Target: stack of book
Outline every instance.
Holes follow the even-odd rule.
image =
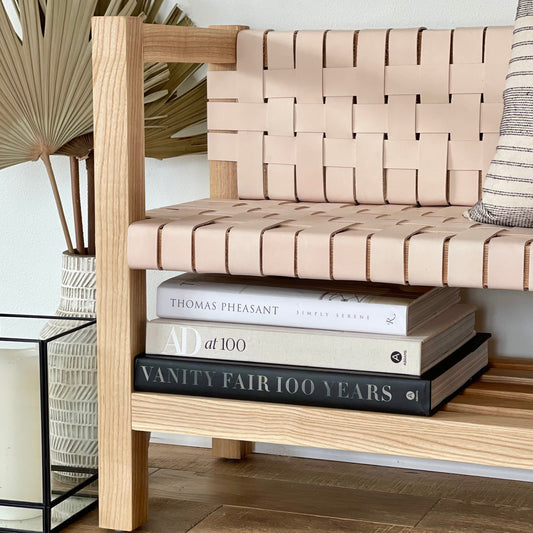
[[[183,274],[160,284],[157,291],[157,319],[146,323],[146,353],[135,358],[134,385],[137,391],[146,391],[421,415],[431,415],[488,367],[488,334],[474,332],[475,307],[461,303],[459,289],[312,281],[277,278],[251,278],[217,275]]]

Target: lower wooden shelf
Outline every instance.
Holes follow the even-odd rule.
[[[517,368],[508,363],[498,361],[484,376],[432,417],[421,417],[292,405],[148,393],[132,393],[132,426],[134,430],[166,432],[229,439],[336,449],[436,459],[533,470],[533,366]]]

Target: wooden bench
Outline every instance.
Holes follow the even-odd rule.
[[[131,531],[147,517],[147,452],[149,431],[211,436],[219,456],[240,457],[257,441],[370,452],[533,469],[533,424],[528,405],[532,391],[532,363],[511,361],[495,363],[486,383],[430,418],[193,397],[132,392],[132,359],[144,349],[145,269],[155,269],[437,285],[533,290],[533,267],[529,256],[533,230],[482,225],[461,216],[477,199],[497,143],[504,83],[510,52],[512,28],[475,28],[450,31],[406,30],[343,32],[251,32],[240,27],[186,28],[144,25],[136,18],[95,18],[93,58],[97,199],[97,247],[100,462],[100,527]],[[144,213],[143,63],[156,61],[210,62],[208,118],[211,198]]]

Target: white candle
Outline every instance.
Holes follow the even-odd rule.
[[[23,344],[0,342],[0,499],[36,502],[42,502],[41,450],[39,368],[37,347]],[[25,520],[42,514],[40,510],[0,506],[0,520]]]

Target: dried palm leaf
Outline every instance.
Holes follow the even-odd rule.
[[[91,65],[90,20],[93,15],[108,16],[124,15],[144,17],[146,22],[154,22],[160,13],[164,0],[13,0],[22,35],[17,34],[4,6],[0,3],[0,129],[0,169],[27,161],[41,159],[44,163],[50,180],[68,249],[73,250],[50,158],[51,154],[62,154],[80,158],[87,158],[92,150],[92,131],[93,127]],[[205,120],[205,83],[192,93],[177,97],[176,89],[196,71],[197,65],[166,65],[154,64],[145,66],[145,99],[147,123],[150,127],[147,139],[147,154],[161,158],[205,150],[205,135],[181,139],[172,138],[179,130],[191,124]],[[191,22],[177,8],[172,10],[165,23],[187,25]]]

